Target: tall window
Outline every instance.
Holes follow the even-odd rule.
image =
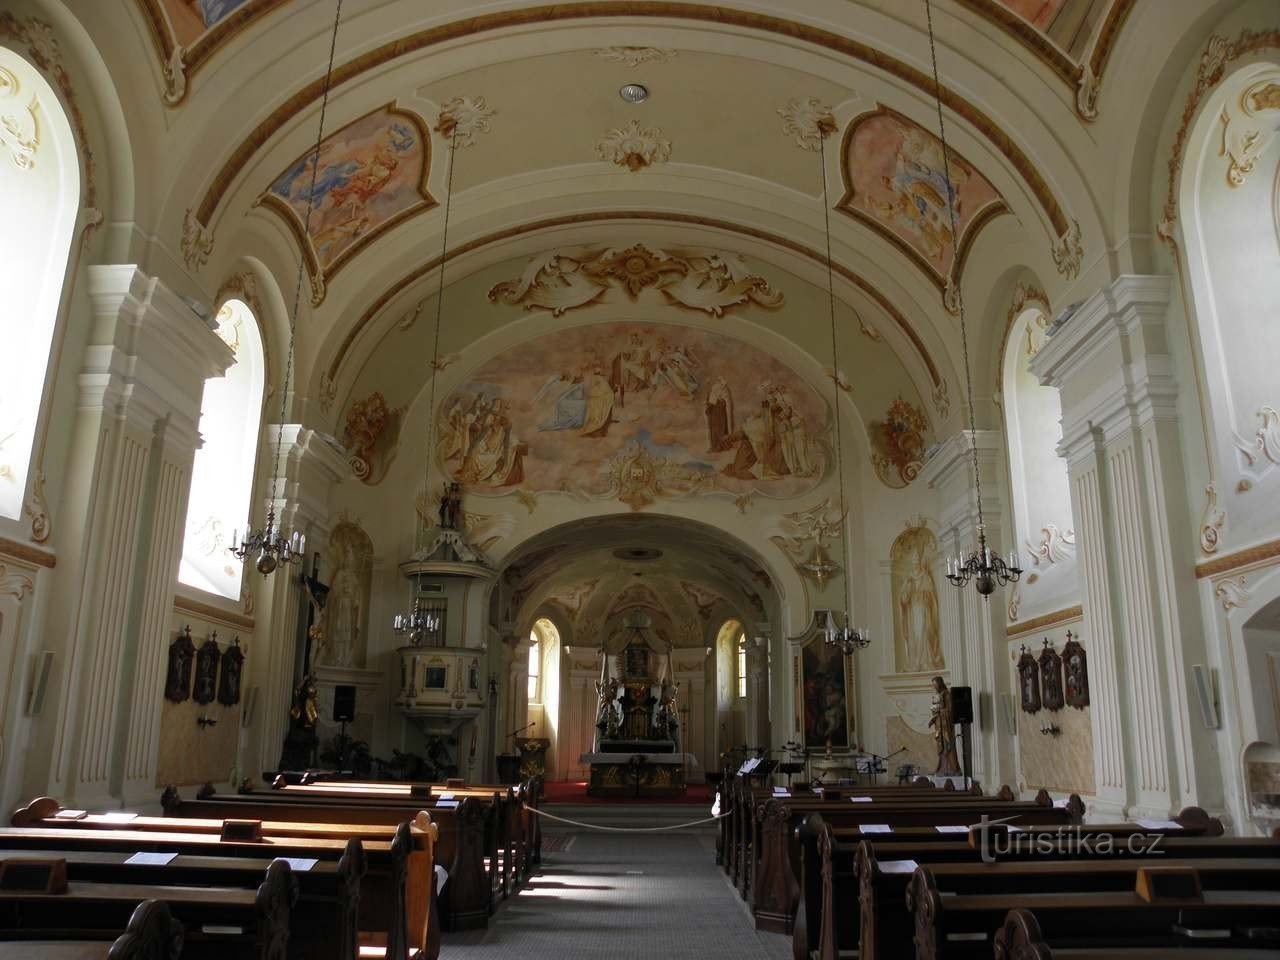
[[[26,497],[37,423],[49,365],[50,351],[64,286],[80,196],[80,179],[75,139],[54,91],[29,63],[10,50],[0,47],[0,206],[9,229],[0,231],[0,366],[0,516],[19,520]]]
[[[539,634],[535,629],[530,635],[531,645],[529,649],[528,668],[528,701],[533,702],[539,702],[542,652],[539,642]]]
[[[737,695],[739,699],[745,699],[747,695],[747,639],[744,631],[736,638],[737,656]]]
[[[236,530],[243,536],[250,510],[265,378],[263,347],[256,320],[248,305],[239,300],[228,300],[217,315],[217,333],[234,352],[234,362],[223,377],[205,382],[199,429],[203,443],[194,460],[184,546],[178,579],[184,584],[230,599],[239,599],[244,565],[229,552]]]

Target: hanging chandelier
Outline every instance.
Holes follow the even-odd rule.
[[[959,275],[954,280],[954,296],[958,311],[966,387],[966,401],[977,518],[977,547],[968,555],[961,554],[947,559],[947,580],[961,589],[973,581],[979,594],[988,599],[996,588],[1019,580],[1023,571],[1018,564],[1017,551],[1010,551],[1006,559],[991,551],[986,537],[981,486],[981,473],[976,438],[976,422],[971,370],[967,340],[966,316]],[[956,214],[956,192],[950,173],[950,154],[946,136],[932,16],[931,0],[924,0],[937,116],[942,154],[947,207],[951,232],[953,251],[958,249],[958,234]]]
[[[845,523],[848,514],[840,421],[840,379],[837,344],[836,306],[834,286],[829,196],[826,177],[825,148],[826,137],[835,129],[834,123],[819,125],[819,141],[826,250],[833,393],[833,417],[839,498],[839,517],[846,605],[844,612],[827,611],[822,628],[825,643],[839,648],[846,656],[869,645],[871,638],[867,629],[850,627],[848,610],[851,606],[850,571],[848,539]],[[806,566],[820,581],[835,573],[836,566],[826,554],[820,539]]]
[[[450,141],[437,296],[430,374],[427,435],[423,493],[424,501],[430,497],[431,463],[434,456],[435,400],[437,381],[441,372],[439,360],[440,336],[442,321],[445,272],[454,168],[458,138],[457,123],[441,123],[435,128],[442,132],[449,131]],[[393,630],[399,636],[407,637],[412,645],[419,646],[430,641],[430,645],[438,645],[444,622],[439,610],[428,606],[421,595],[422,574],[420,568],[412,581],[412,602],[408,613],[398,613],[393,618]],[[462,522],[459,484],[446,482],[441,513],[441,525],[455,529]],[[421,518],[414,514],[415,537],[421,528]]]
[[[254,566],[265,578],[280,566],[300,563],[305,555],[305,535],[296,530],[291,533],[276,525],[275,498],[281,482],[280,471],[285,420],[287,416],[295,349],[295,336],[306,264],[301,256],[292,310],[289,319],[289,343],[286,358],[286,369],[281,389],[281,408],[269,505],[264,528],[255,529],[250,521],[247,525],[244,539],[240,540],[238,531],[233,531],[231,552],[238,560],[246,561],[254,557]],[[328,63],[324,79],[316,142],[311,159],[311,178],[303,223],[302,238],[310,238],[310,226],[315,204],[319,162],[332,79],[338,30],[341,19],[342,0],[336,0]]]

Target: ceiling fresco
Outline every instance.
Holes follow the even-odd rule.
[[[1007,209],[997,190],[969,163],[952,150],[949,154],[951,185],[948,189],[940,140],[935,135],[892,110],[883,107],[855,119],[846,131],[843,149],[846,192],[837,207],[886,236],[943,287],[948,282],[982,224]],[[951,234],[951,212],[955,218],[960,241]]]
[[[274,181],[260,202],[283,216],[306,253],[312,280],[313,304],[323,301],[326,282],[346,261],[383,232],[415,214],[436,205],[426,189],[430,158],[430,134],[423,120],[414,113],[388,105],[359,118],[323,139],[316,164],[313,149],[293,163]],[[315,202],[308,228],[304,225],[309,197]]]
[[[617,499],[637,509],[661,497],[757,491],[784,498],[809,492],[822,478],[827,461],[828,410],[816,391],[778,359],[739,340],[707,331],[658,323],[605,323],[557,331],[510,348],[478,368],[441,403],[437,428],[439,457],[453,477],[475,492],[562,491],[599,499]]]

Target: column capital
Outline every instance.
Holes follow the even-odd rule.
[[[266,427],[269,446],[277,458],[278,480],[276,488],[268,491],[280,518],[289,512],[295,519],[295,527],[305,524],[328,530],[330,494],[334,486],[350,474],[345,453],[335,439],[314,429],[295,423],[273,423]]]
[[[963,430],[953,435],[937,447],[920,471],[919,478],[937,493],[937,515],[943,532],[954,529],[964,533],[977,524],[977,509],[972,458],[976,449],[984,494],[984,516],[989,529],[998,524],[1002,509],[1000,492],[1003,485],[999,475],[1003,446],[1001,434],[998,430],[983,429],[974,431]]]

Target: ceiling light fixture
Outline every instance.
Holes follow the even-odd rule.
[[[825,643],[839,647],[846,656],[869,645],[870,637],[868,630],[850,627],[848,610],[852,607],[850,586],[848,533],[845,525],[847,516],[845,477],[840,421],[840,382],[837,340],[836,305],[834,286],[829,195],[826,175],[825,154],[825,140],[835,128],[835,123],[820,123],[818,125],[826,249],[826,262],[831,344],[833,396],[833,416],[839,497],[839,518],[845,589],[845,611],[839,615],[834,611],[828,611],[823,629]],[[834,574],[836,567],[822,548],[820,540],[808,563],[810,571],[820,576],[820,589],[824,579]]]
[[[622,100],[631,104],[639,104],[645,102],[649,97],[649,91],[647,87],[639,83],[626,83],[619,90],[619,94]]]
[[[978,593],[987,599],[998,585],[1019,581],[1022,571],[1019,566],[1016,551],[1010,551],[1007,559],[992,553],[986,538],[981,488],[980,467],[976,439],[976,422],[971,370],[967,341],[967,327],[960,278],[955,276],[955,297],[958,309],[965,377],[970,449],[972,464],[977,516],[977,549],[967,556],[962,555],[947,558],[947,580],[961,589],[973,580]],[[950,152],[947,143],[930,0],[924,0],[937,115],[942,155],[947,207],[954,252],[958,242],[956,190],[949,169]]]
[[[282,493],[280,472],[283,453],[283,433],[288,411],[295,347],[295,339],[306,260],[303,256],[300,261],[293,305],[289,320],[289,340],[285,373],[281,387],[281,410],[267,516],[264,528],[255,531],[250,520],[246,527],[245,539],[241,541],[237,532],[233,532],[231,552],[237,559],[244,561],[256,556],[255,567],[264,577],[270,575],[279,565],[300,563],[305,553],[305,535],[296,530],[291,534],[276,526],[275,502],[278,493]],[[334,19],[315,144],[310,160],[311,176],[302,233],[303,238],[310,237],[310,226],[315,206],[319,161],[331,88],[337,37],[341,16],[343,0],[336,0]]]

